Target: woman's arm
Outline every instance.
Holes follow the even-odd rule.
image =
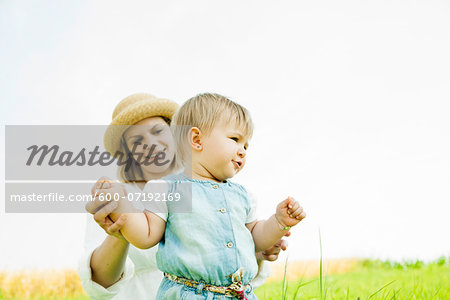
[[[106,288],[107,288],[120,280],[123,272],[129,246],[128,242],[118,238],[108,235],[101,245],[95,249],[91,257],[90,265],[92,274],[92,280]]]
[[[93,252],[90,258],[91,280],[106,288],[117,282],[122,276],[124,269],[124,265],[127,257],[129,245],[125,238],[121,235],[120,230],[126,221],[126,216],[120,216],[115,223],[107,216],[117,208],[117,202],[110,202],[105,205],[105,202],[96,197],[90,204],[86,206],[86,210],[93,215],[95,221],[108,235],[102,243]],[[101,177],[93,187],[91,191],[94,195],[96,189],[103,187],[103,183],[109,178]]]
[[[126,216],[120,216],[114,224],[109,218],[108,215],[113,212],[117,205],[115,202],[110,202],[94,214],[94,219],[105,231],[108,235],[101,245],[95,249],[91,257],[90,263],[92,278],[93,281],[98,283],[106,288],[118,281],[121,277],[128,252],[129,244],[121,235],[120,230],[126,221]]]
[[[94,280],[92,274],[96,276],[101,274],[97,272],[97,268],[91,269],[91,260],[93,253],[103,242],[106,236],[105,232],[96,222],[90,214],[86,214],[86,227],[84,243],[84,252],[79,258],[77,270],[80,277],[83,288],[91,299],[106,300],[110,300],[119,294],[128,286],[128,282],[132,280],[135,276],[135,267],[133,262],[127,256],[121,274],[119,274],[119,279],[115,284],[104,286]],[[99,280],[96,277],[95,280]]]

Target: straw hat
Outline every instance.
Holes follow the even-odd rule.
[[[120,141],[123,133],[130,126],[146,118],[157,116],[167,117],[170,120],[179,106],[178,104],[170,100],[158,98],[152,95],[143,93],[137,93],[129,96],[120,101],[113,112],[112,121],[106,130],[104,137],[104,145],[106,150],[113,156],[120,148]]]

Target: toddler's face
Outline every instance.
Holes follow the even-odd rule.
[[[227,122],[220,122],[212,129],[211,133],[202,139],[203,149],[202,153],[204,166],[214,177],[220,181],[223,181],[234,176],[243,169],[246,161],[246,152],[248,145],[248,138],[244,136],[242,130],[235,124]]]

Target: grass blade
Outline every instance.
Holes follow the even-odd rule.
[[[296,290],[294,294],[293,299],[294,300],[297,298],[297,295],[301,287],[302,287],[315,281],[316,280],[313,280],[309,281],[305,283],[302,283],[301,280],[297,286]]]
[[[321,236],[320,227],[319,229],[319,234],[320,252],[320,270],[319,279],[320,299],[323,300],[323,283],[322,272],[323,274],[322,265],[322,249]]]
[[[379,292],[385,288],[389,285],[396,281],[397,280],[394,280],[390,282],[385,285],[378,290],[374,293],[368,297],[368,300],[378,293]]]
[[[286,296],[287,286],[287,271],[288,261],[288,257],[287,255],[284,268],[284,272],[282,288],[282,300],[285,300],[287,295]]]

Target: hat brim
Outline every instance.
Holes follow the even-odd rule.
[[[159,116],[171,119],[179,106],[177,103],[170,100],[157,98],[152,100],[145,99],[129,105],[122,110],[112,121],[105,132],[104,139],[104,144],[105,148],[111,155],[115,156],[116,152],[120,150],[120,141],[124,132],[131,126],[144,119]]]

